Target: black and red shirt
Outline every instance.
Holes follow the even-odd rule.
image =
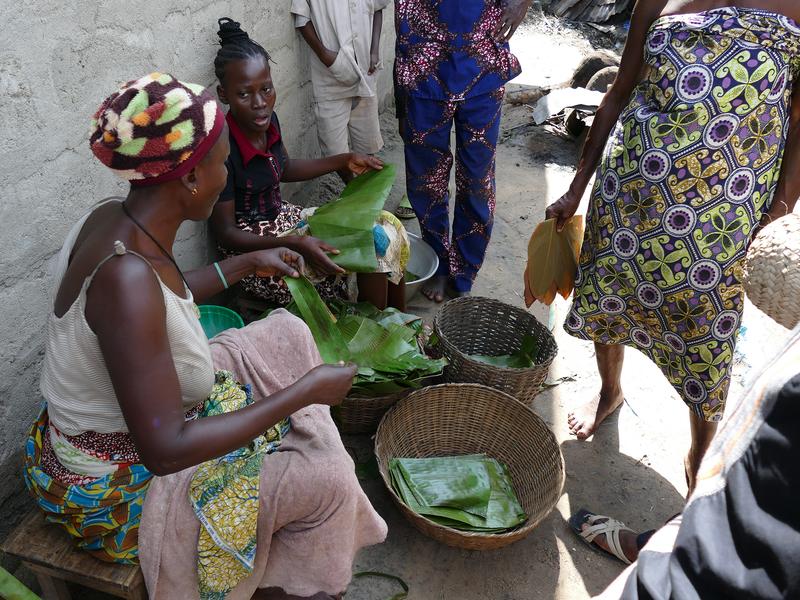
[[[273,112],[267,135],[266,151],[257,150],[247,138],[229,112],[226,118],[230,134],[230,153],[226,163],[228,174],[227,184],[218,201],[235,201],[235,214],[237,222],[241,220],[252,222],[274,220],[280,212],[282,201],[280,189],[280,180],[289,157],[282,139],[278,116]]]

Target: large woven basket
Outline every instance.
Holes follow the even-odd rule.
[[[362,397],[350,395],[345,398],[341,405],[333,408],[332,414],[340,432],[346,434],[374,434],[384,414],[401,399],[409,395],[414,389],[408,389],[393,394],[377,397]],[[441,381],[438,376],[423,380],[421,388]]]
[[[488,550],[502,547],[524,538],[551,512],[561,495],[565,478],[563,458],[554,436],[545,423],[529,408],[503,392],[477,384],[443,384],[416,391],[396,404],[383,418],[376,434],[375,452],[381,475],[391,495],[405,517],[422,533],[449,546],[475,550]],[[461,531],[440,525],[410,510],[391,487],[388,462],[393,458],[414,458],[461,455],[483,453],[508,465],[517,496],[528,517],[526,523],[512,531],[500,534],[486,534]]]
[[[758,308],[783,326],[792,329],[800,322],[800,214],[793,213],[783,217],[768,226],[755,238],[748,251],[743,282],[747,295]]]
[[[450,361],[444,372],[445,381],[457,383],[478,383],[499,389],[528,404],[539,392],[548,374],[549,368],[557,353],[557,345],[551,332],[531,314],[524,310],[496,300],[482,297],[464,297],[452,300],[443,306],[434,319],[434,327],[443,355]],[[471,358],[467,355],[483,355],[496,356],[512,354],[520,349],[525,334],[532,334],[539,350],[534,366],[524,369],[497,367]]]

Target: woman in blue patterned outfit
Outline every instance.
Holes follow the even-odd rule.
[[[397,36],[395,74],[395,92],[400,131],[405,145],[406,181],[408,198],[419,220],[423,239],[435,250],[439,258],[439,269],[434,279],[422,289],[430,300],[442,303],[446,285],[452,295],[468,295],[482,263],[491,235],[495,202],[495,155],[505,83],[520,73],[519,61],[509,52],[508,41],[523,18],[532,0],[395,0]],[[450,135],[454,125],[456,134],[456,200],[451,234],[448,210],[450,173],[454,161],[450,145]]]
[[[547,216],[562,222],[575,212],[593,171],[599,166],[589,208],[574,301],[566,323],[567,332],[595,342],[602,386],[599,396],[569,415],[570,430],[585,439],[623,400],[620,378],[625,343],[643,351],[658,365],[691,410],[692,446],[685,461],[690,490],[700,461],[722,417],[730,379],[730,368],[744,301],[740,276],[747,247],[759,228],[792,211],[799,193],[797,128],[800,108],[794,100],[800,66],[800,6],[795,2],[772,0],[733,2],[707,0],[638,1],[618,77],[599,110],[570,190],[547,210]]]

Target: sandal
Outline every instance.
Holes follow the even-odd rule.
[[[583,540],[594,549],[609,553],[626,564],[632,563],[625,555],[620,544],[620,531],[627,531],[634,532],[619,521],[602,515],[596,515],[582,508],[570,518],[569,523],[574,532]],[[604,534],[609,551],[593,543],[598,536]],[[589,528],[581,529],[583,524],[588,524]]]
[[[404,195],[396,209],[395,208],[394,215],[399,218],[406,220],[415,218],[416,215],[408,199],[407,195]]]

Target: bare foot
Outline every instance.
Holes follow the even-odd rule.
[[[629,530],[620,530],[619,535],[620,546],[625,557],[631,562],[637,561],[639,550],[637,543],[637,534]],[[591,544],[596,546],[603,550],[612,556],[615,556],[609,546],[606,539],[606,535],[597,535]],[[587,523],[581,525],[581,531],[585,531],[591,526]],[[604,523],[608,519],[601,519],[596,523]]]
[[[591,401],[581,406],[568,414],[568,424],[570,429],[570,433],[574,435],[579,439],[584,440],[591,436],[596,431],[600,424],[620,406],[623,402],[624,398],[621,391],[616,392],[618,393],[608,394],[600,393]]]
[[[426,298],[437,303],[441,303],[444,299],[447,282],[447,277],[443,275],[441,276],[436,276],[423,285],[422,292]]]

